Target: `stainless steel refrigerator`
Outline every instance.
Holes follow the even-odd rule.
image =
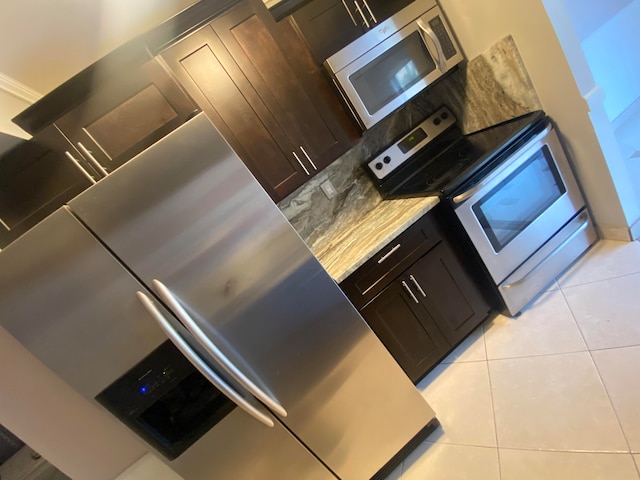
[[[437,424],[432,410],[206,116],[200,114],[71,201],[0,253],[0,321],[6,329],[80,393],[117,417],[186,480],[223,479],[370,479],[404,449],[410,448]]]

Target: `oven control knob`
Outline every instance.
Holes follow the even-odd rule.
[[[378,161],[375,165],[375,167],[377,170],[381,170],[383,167],[383,163],[379,162]]]
[[[390,156],[386,156],[383,158],[383,162],[386,164],[389,164],[391,162],[391,158]]]
[[[439,124],[440,126],[441,121],[439,117],[436,117],[433,121],[434,125],[438,126]]]

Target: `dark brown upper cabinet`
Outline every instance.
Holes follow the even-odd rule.
[[[55,124],[82,154],[86,158],[94,164],[102,167],[108,174],[185,122],[197,109],[197,105],[182,91],[180,87],[160,65],[156,60],[150,60],[140,67],[124,73],[118,81],[95,91],[83,102],[57,120]]]
[[[413,0],[313,0],[294,12],[292,16],[293,21],[300,33],[305,39],[316,60],[321,63],[332,55],[346,46],[354,40],[394,14],[409,4]]]
[[[300,186],[351,147],[359,133],[331,90],[319,67],[291,25],[286,22],[276,23],[260,0],[241,2],[203,28],[164,51],[161,56],[183,86],[213,122],[274,200],[279,201]]]
[[[52,125],[42,130],[29,140],[21,143],[0,156],[0,248],[3,248],[44,218],[95,182],[76,162],[82,158],[55,126]]]
[[[99,178],[111,172],[183,123],[197,109],[197,105],[187,96],[179,85],[154,58],[115,72],[109,62],[92,66],[90,74],[82,74],[68,82],[20,114],[13,121],[33,135],[52,124],[56,126],[79,153],[74,155],[81,159],[82,165],[90,165],[89,173],[98,172]]]

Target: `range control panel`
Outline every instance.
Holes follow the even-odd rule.
[[[367,163],[367,167],[379,180],[383,179],[400,166],[417,152],[443,132],[456,123],[456,118],[446,106],[443,106],[409,133],[381,153],[372,160]]]

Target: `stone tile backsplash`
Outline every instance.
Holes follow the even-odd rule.
[[[382,200],[375,187],[362,167],[367,161],[422,121],[444,103],[454,112],[464,133],[472,132],[541,108],[540,102],[534,90],[512,37],[508,36],[481,55],[465,63],[412,100],[402,108],[364,133],[359,143],[304,185],[280,202],[278,206],[307,244],[311,246],[356,221],[359,216],[371,209]],[[321,189],[320,185],[329,179],[337,193],[330,200]]]

